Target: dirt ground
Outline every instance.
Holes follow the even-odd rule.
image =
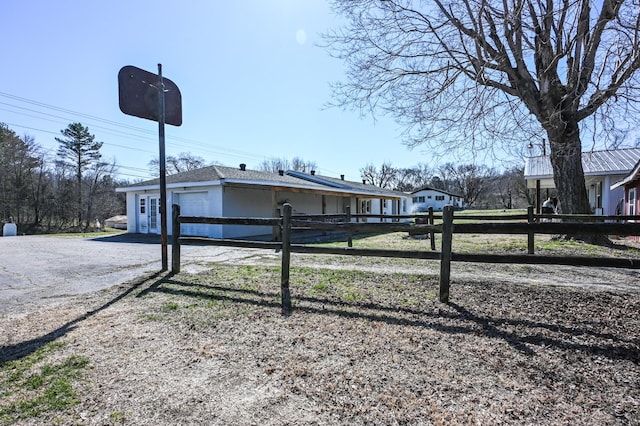
[[[395,263],[389,260],[295,255],[291,278],[294,309],[292,316],[282,317],[279,302],[278,255],[269,254],[240,262],[205,264],[197,271],[145,277],[107,290],[40,305],[1,317],[1,362],[22,358],[50,341],[65,343],[53,356],[83,355],[91,366],[76,381],[80,402],[72,408],[17,420],[15,424],[157,425],[412,424],[591,424],[640,425],[640,275],[638,271],[591,268],[557,267],[552,274],[546,266],[460,264],[453,267],[450,304],[437,302],[438,262]]]

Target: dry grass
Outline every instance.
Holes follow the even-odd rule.
[[[640,275],[634,271],[559,267],[551,280],[539,273],[545,268],[522,265],[453,265],[450,304],[437,303],[438,263],[317,256],[295,256],[291,277],[294,312],[289,318],[280,315],[278,257],[270,255],[255,260],[261,265],[215,264],[200,272],[157,277],[3,318],[2,360],[24,359],[48,342],[62,343],[44,362],[76,356],[89,360],[89,368],[72,381],[80,402],[71,407],[5,420],[6,424],[204,424],[640,424]],[[5,384],[9,373],[1,370],[0,381]]]

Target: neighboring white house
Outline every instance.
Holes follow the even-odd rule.
[[[243,163],[239,168],[212,166],[167,176],[167,211],[170,216],[172,203],[180,205],[182,215],[195,216],[239,217],[278,217],[283,203],[292,204],[294,215],[315,214],[340,214],[345,212],[345,207],[350,206],[352,213],[360,212],[362,202],[371,202],[371,214],[381,211],[388,214],[405,214],[409,211],[405,194],[345,180],[289,171],[277,173],[264,172],[247,169]],[[127,233],[160,233],[160,201],[159,178],[119,188],[115,191],[126,193],[127,217]],[[182,224],[181,234],[225,238],[230,238],[272,234],[272,228],[240,225],[216,225]],[[171,223],[168,219],[168,233],[172,234]]]
[[[417,190],[410,193],[412,197],[413,212],[427,212],[430,206],[435,211],[441,211],[447,205],[451,205],[455,208],[459,209],[464,208],[463,199],[460,195],[427,186],[424,186]]]
[[[586,152],[582,154],[582,164],[585,176],[585,182],[590,204],[594,214],[601,215],[615,215],[619,210],[625,196],[623,187],[611,187],[629,174],[640,159],[640,148],[629,148],[631,149],[610,150]],[[555,186],[551,164],[549,155],[526,158],[524,175],[528,188],[536,189],[536,206],[538,213],[541,204],[547,196],[547,192],[555,196]],[[563,201],[559,199],[560,209]],[[541,190],[545,190],[544,195]]]

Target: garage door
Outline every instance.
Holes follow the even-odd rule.
[[[181,215],[190,216],[209,216],[210,212],[207,192],[192,192],[188,193],[182,193],[178,194],[178,203],[180,206]],[[181,235],[198,236],[208,236],[208,229],[210,225],[192,224],[181,224]]]

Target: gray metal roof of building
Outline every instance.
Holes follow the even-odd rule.
[[[341,178],[337,178],[315,174],[313,175],[295,171],[287,171],[287,173],[293,176],[299,177],[303,179],[338,188],[366,193],[370,193],[373,195],[395,197],[407,197],[405,193],[388,189],[365,183],[345,180]]]
[[[584,172],[586,176],[593,175],[621,174],[629,173],[640,159],[640,148],[631,148],[627,149],[596,151],[587,152],[582,154],[582,163]],[[524,175],[526,179],[539,178],[549,178],[553,177],[553,172],[549,156],[540,156],[536,157],[526,158]]]

